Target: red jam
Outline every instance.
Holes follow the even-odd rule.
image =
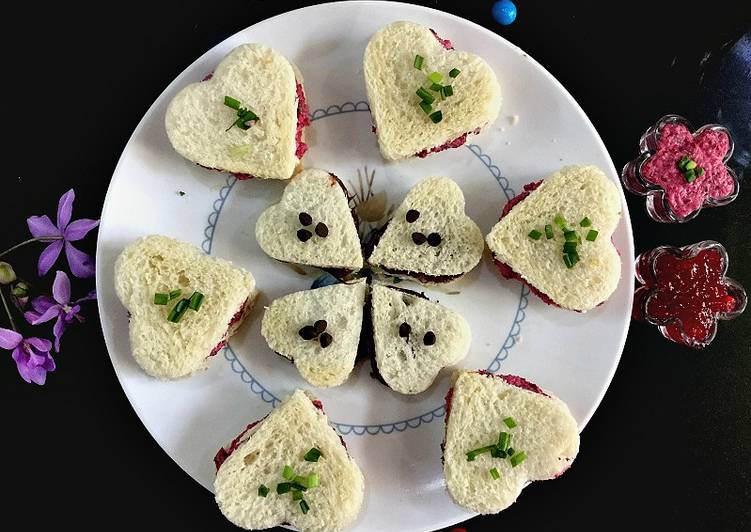
[[[644,283],[635,293],[633,315],[635,319],[648,320],[664,326],[664,335],[673,341],[693,347],[703,347],[711,341],[716,331],[718,316],[739,310],[742,301],[734,296],[725,276],[726,264],[724,252],[717,244],[700,250],[693,256],[673,253],[665,249],[641,255],[637,262],[637,274]]]
[[[718,199],[725,198],[735,191],[735,182],[725,166],[724,159],[730,148],[730,139],[725,132],[712,129],[706,129],[694,137],[691,132],[685,125],[678,123],[667,123],[660,129],[656,152],[645,161],[641,168],[641,174],[645,180],[658,185],[664,189],[669,207],[679,218],[684,218],[701,207],[707,197]],[[686,155],[697,164],[697,168],[702,168],[705,172],[689,183],[676,165]]]

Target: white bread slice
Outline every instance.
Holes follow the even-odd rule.
[[[576,422],[564,402],[519,377],[487,374],[475,372],[457,372],[455,383],[447,398],[447,422],[444,453],[444,474],[449,492],[457,504],[483,514],[497,513],[514,503],[524,487],[532,481],[557,478],[569,468],[579,450],[579,436]],[[466,453],[497,442],[501,430],[511,435],[510,445],[516,452],[524,451],[528,457],[514,468],[508,459],[494,458],[487,452],[476,457],[474,461],[468,461]],[[518,424],[513,428],[507,427],[503,420],[510,417]],[[492,479],[490,468],[494,468],[501,474],[499,479]]]
[[[351,283],[340,283],[315,289],[293,293],[274,300],[267,309],[262,320],[261,333],[272,350],[293,361],[301,376],[313,385],[319,387],[328,387],[342,384],[352,372],[357,354],[367,288],[365,278]],[[312,326],[319,320],[325,320],[327,324],[325,331],[334,340],[324,348],[319,338],[303,339],[299,333],[303,327]]]
[[[256,225],[256,238],[263,251],[271,257],[281,261],[324,268],[355,270],[362,268],[363,263],[361,247],[356,225],[349,207],[349,197],[343,184],[331,173],[318,169],[307,169],[298,174],[286,185],[280,202],[267,208],[260,216]],[[318,223],[324,223],[328,229],[328,236],[323,238],[314,233]],[[314,222],[308,226],[303,226],[299,218],[301,212],[309,214]],[[297,232],[302,229],[309,231],[313,237],[303,242],[298,238]]]
[[[596,166],[567,166],[545,178],[542,184],[498,222],[487,236],[487,242],[496,259],[508,265],[531,285],[551,298],[558,305],[569,310],[586,311],[607,300],[616,288],[620,278],[621,266],[619,254],[610,239],[621,217],[621,206],[617,186]],[[567,221],[569,228],[577,230],[583,242],[577,250],[582,261],[567,269],[562,257],[563,235],[553,223],[555,216],[560,214]],[[533,240],[528,235],[533,228],[542,232],[545,224],[553,224],[556,238],[548,240],[543,234],[541,240]],[[600,232],[594,242],[585,241],[585,236],[590,228]],[[592,227],[581,228],[579,223],[585,216],[591,220]]]
[[[132,353],[137,363],[150,375],[167,380],[189,375],[207,366],[209,357],[238,327],[250,309],[257,294],[255,281],[251,273],[225,260],[207,256],[194,245],[163,236],[153,235],[139,239],[125,248],[115,263],[115,287],[117,295],[130,314],[129,330]],[[190,297],[194,290],[205,295],[199,311],[188,310],[179,323],[168,322],[167,315],[181,297]],[[182,296],[166,305],[154,305],[154,293],[166,293],[179,288]]]
[[[461,315],[437,303],[397,288],[374,284],[372,288],[371,305],[376,363],[379,373],[388,386],[399,393],[416,394],[428,389],[442,368],[455,364],[468,353],[471,337],[469,325]],[[434,344],[425,344],[425,334],[433,332]],[[409,326],[408,336],[401,337],[406,332],[405,323]]]
[[[374,34],[366,48],[363,67],[369,102],[381,153],[386,160],[397,160],[412,157],[423,150],[427,151],[482,128],[496,120],[501,104],[501,91],[494,72],[484,60],[473,54],[445,49],[429,28],[412,22],[400,21],[387,25]],[[437,71],[443,75],[442,85],[451,80],[454,94],[441,101],[437,94],[433,107],[441,110],[444,119],[435,125],[419,106],[420,99],[415,91],[426,83],[426,73]],[[418,54],[424,57],[423,70],[414,68],[414,58]],[[455,67],[462,72],[453,80],[447,75]]]
[[[424,283],[438,283],[453,280],[473,269],[480,261],[484,247],[483,235],[478,226],[464,212],[465,200],[461,190],[455,182],[446,177],[429,177],[419,183],[410,190],[401,205],[397,208],[369,258],[369,263],[390,273],[403,275]],[[415,231],[427,236],[432,233],[440,234],[441,242],[438,246],[432,246],[427,243],[416,245],[411,236]],[[407,213],[411,210],[419,211],[419,218],[413,222],[407,221]]]
[[[287,179],[291,177],[299,161],[296,155],[297,107],[298,103],[295,71],[290,62],[271,48],[256,43],[237,46],[220,62],[210,79],[185,86],[170,102],[165,117],[165,124],[168,137],[176,151],[189,160],[209,168],[269,179]],[[227,129],[238,117],[236,111],[224,105],[224,96],[230,96],[257,114],[259,120],[246,131],[234,126]]]
[[[364,498],[364,479],[362,473],[347,451],[336,431],[328,425],[328,420],[322,409],[317,408],[305,392],[298,390],[264,419],[241,435],[239,445],[219,467],[214,484],[215,497],[221,511],[235,525],[248,530],[264,529],[288,523],[302,532],[341,531],[357,517]],[[297,475],[306,476],[312,473],[319,474],[320,485],[302,493],[309,507],[308,514],[303,514],[298,501],[293,501],[290,492],[281,495],[276,492],[276,484],[287,481],[281,476],[285,465],[291,466]],[[313,446],[322,452],[317,462],[305,462],[303,457]],[[258,487],[263,484],[270,489],[266,497],[258,496]]]

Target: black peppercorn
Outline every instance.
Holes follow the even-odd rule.
[[[408,223],[412,223],[416,221],[420,216],[420,215],[419,211],[412,209],[410,209],[406,214],[406,220]]]
[[[317,335],[313,327],[311,326],[304,326],[304,327],[300,329],[298,334],[305,340],[310,340],[314,339]]]
[[[424,336],[423,338],[423,342],[426,346],[430,346],[435,344],[436,340],[436,336],[435,335],[432,331],[428,331]]]
[[[297,235],[298,239],[302,242],[306,242],[307,241],[312,237],[312,233],[310,231],[303,229],[301,229],[297,231]]]
[[[399,336],[403,338],[405,338],[409,336],[411,332],[411,326],[407,323],[405,322],[400,325],[399,330]]]
[[[412,234],[412,239],[415,244],[420,245],[421,245],[426,242],[426,238],[424,234],[417,232],[413,233]]]
[[[323,222],[319,222],[316,226],[315,228],[315,232],[319,237],[324,238],[328,236],[329,230],[327,226]]]
[[[327,321],[325,320],[317,320],[314,324],[313,328],[316,334],[320,334],[324,332],[326,330],[327,326]]]
[[[302,226],[307,226],[311,225],[313,220],[312,219],[311,215],[305,212],[301,212],[298,217],[300,222]]]
[[[326,348],[332,343],[333,339],[333,338],[329,333],[325,332],[323,332],[319,337],[319,341],[322,348]]]
[[[430,246],[435,247],[441,244],[441,238],[440,234],[436,233],[432,233],[427,237],[427,241]]]

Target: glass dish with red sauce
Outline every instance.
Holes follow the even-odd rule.
[[[703,208],[724,206],[735,200],[739,191],[738,175],[727,164],[733,154],[734,144],[730,133],[724,126],[717,124],[707,124],[695,130],[686,118],[675,114],[664,116],[644,133],[640,140],[640,155],[624,166],[621,176],[624,187],[632,193],[646,197],[646,209],[651,218],[659,222],[670,223],[681,223],[695,218]],[[681,161],[692,162],[692,168],[686,169]]]
[[[662,246],[641,254],[636,260],[636,278],[642,285],[637,288],[634,298],[633,318],[656,325],[664,337],[674,342],[693,348],[703,348],[710,344],[716,334],[718,320],[729,320],[737,317],[746,309],[747,297],[743,287],[736,281],[726,276],[728,265],[728,256],[724,247],[716,241],[704,241],[682,247]]]

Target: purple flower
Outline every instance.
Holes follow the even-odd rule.
[[[19,374],[28,383],[33,382],[42,386],[45,382],[47,373],[55,370],[55,363],[50,353],[53,344],[48,340],[34,337],[25,339],[18,333],[10,329],[0,328],[0,348],[12,351],[12,357],[16,363]]]
[[[79,314],[81,302],[96,298],[96,292],[92,291],[84,297],[71,303],[71,288],[70,281],[65,272],[58,270],[52,288],[53,297],[45,296],[38,297],[32,301],[33,311],[28,311],[23,315],[30,324],[36,325],[50,321],[57,318],[53,328],[53,332],[55,340],[55,351],[60,352],[60,340],[66,328],[75,321],[84,322],[84,317]]]
[[[57,226],[55,226],[47,215],[29,217],[27,223],[31,234],[36,238],[50,237],[56,239],[43,250],[39,258],[38,265],[39,276],[44,276],[54,264],[64,248],[72,272],[76,277],[85,278],[94,276],[94,266],[91,257],[74,247],[71,243],[82,239],[99,224],[99,220],[82,219],[71,222],[73,202],[76,196],[72,188],[62,196],[59,201],[57,216]]]

